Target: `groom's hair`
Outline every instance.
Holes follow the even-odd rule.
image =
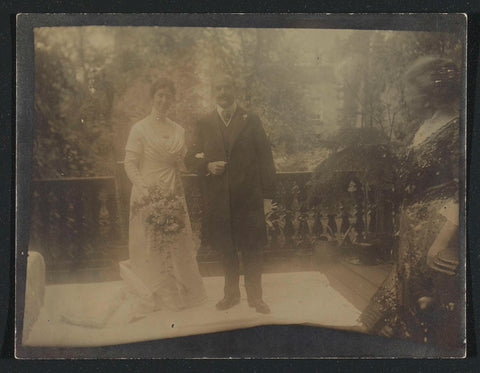
[[[231,84],[232,87],[235,88],[237,87],[237,83],[235,79],[230,75],[226,73],[220,73],[213,77],[213,78],[211,82],[212,87],[214,87],[217,82],[222,80],[226,81]]]
[[[175,96],[176,92],[176,90],[175,85],[173,81],[167,78],[159,78],[152,83],[150,90],[150,96],[153,97],[157,91],[163,88],[169,89],[172,94],[172,96]]]

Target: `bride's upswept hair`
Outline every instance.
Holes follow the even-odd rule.
[[[429,100],[432,105],[437,106],[451,104],[459,100],[460,95],[460,89],[461,75],[458,66],[451,60],[444,58],[429,56],[418,58],[408,69],[404,74],[405,82],[416,86]]]
[[[164,88],[168,89],[172,94],[172,96],[175,96],[176,92],[176,90],[174,82],[170,79],[162,77],[154,81],[151,86],[150,91],[150,96],[153,97],[158,90]]]

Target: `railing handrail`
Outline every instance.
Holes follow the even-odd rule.
[[[101,181],[105,181],[114,179],[117,176],[111,175],[109,176],[103,176],[81,177],[71,177],[55,178],[51,178],[33,179],[32,182],[35,183],[61,182],[78,182]],[[287,175],[309,175],[313,173],[313,171],[291,171],[285,172],[276,172],[276,176]],[[190,178],[201,177],[203,176],[193,173],[182,173],[181,177],[188,177]]]
[[[308,175],[313,174],[313,171],[279,171],[275,173],[277,174],[275,175],[296,175],[301,174]],[[186,172],[187,173],[182,173],[182,176],[187,177],[198,177],[202,176],[194,173]],[[117,165],[123,165],[125,161],[121,160],[117,160],[119,161],[116,161]]]

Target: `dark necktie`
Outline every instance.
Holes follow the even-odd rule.
[[[224,118],[225,124],[228,124],[231,118],[231,113],[229,111],[225,111],[224,114]]]

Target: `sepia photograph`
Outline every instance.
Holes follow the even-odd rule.
[[[459,22],[459,15],[444,15],[442,24],[434,30],[360,27],[343,23],[332,27],[307,27],[298,20],[297,27],[153,25],[44,25],[32,29],[31,100],[17,92],[17,112],[28,112],[28,121],[17,115],[17,134],[29,147],[17,164],[17,223],[17,254],[16,348],[90,348],[192,336],[270,325],[304,325],[314,328],[327,328],[430,347],[444,357],[465,357],[465,114],[466,34],[442,25]]]

